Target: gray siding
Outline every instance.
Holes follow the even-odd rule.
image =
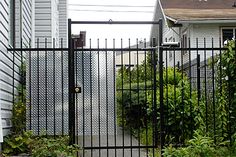
[[[22,46],[25,47],[29,47],[29,42],[31,45],[32,39],[32,4],[32,0],[26,0],[22,1],[22,4],[20,4],[20,1],[16,1],[16,12],[15,16],[16,32],[16,47],[20,47],[21,45],[21,37],[22,39]]]
[[[20,80],[19,72],[20,62],[20,55],[17,51],[15,54],[15,63],[13,66],[13,53],[7,51],[7,48],[14,45],[10,45],[10,31],[12,31],[10,28],[10,0],[2,0],[0,3],[0,92],[1,120],[2,126],[3,136],[7,135],[10,131],[11,125],[12,108],[13,100],[13,91],[14,89],[14,94],[18,94],[16,89]],[[32,31],[31,26],[32,21],[31,18],[32,5],[31,0],[24,0],[21,6],[17,0],[16,2],[16,12],[15,16],[16,20],[15,19],[16,25],[15,24],[16,31],[15,29],[16,41],[16,46],[20,46],[20,39],[21,39],[20,35],[22,35],[23,45],[27,45],[27,41],[31,38]],[[14,68],[14,73],[12,72]]]
[[[8,52],[7,53],[7,49],[9,41],[9,29],[10,25],[9,18],[10,11],[9,4],[10,6],[9,1],[0,1],[0,52],[0,97],[1,115],[1,119],[3,135],[6,135],[9,131],[9,127],[11,127],[10,119],[11,115],[12,101],[12,95],[11,93],[13,89],[12,86],[13,81],[12,76],[12,54]]]
[[[67,42],[68,34],[67,30],[68,24],[67,20],[68,18],[67,7],[68,9],[67,0],[59,0],[59,39],[62,39],[63,41],[63,47],[67,47],[68,43]]]
[[[40,42],[39,47],[45,47],[45,43],[44,39],[47,38],[47,43],[48,43],[47,47],[52,47],[53,45],[53,40],[55,37],[55,47],[58,47],[59,45],[59,11],[58,13],[59,4],[58,0],[35,0],[35,40]]]
[[[9,41],[9,26],[10,28],[9,17],[10,12],[9,5],[9,1],[0,1],[0,52],[0,99],[1,113],[0,111],[1,117],[3,119],[1,119],[3,135],[6,135],[9,131],[9,127],[11,127],[11,122],[10,124],[9,118],[11,117],[12,99],[12,93],[11,95],[12,87],[12,82],[13,82],[11,70],[12,66],[11,55],[12,54],[7,52],[7,49]]]
[[[47,0],[35,0],[35,41],[37,41],[37,38],[42,38],[40,39],[49,38],[47,39],[51,40],[51,1]],[[48,42],[50,42],[49,40]]]
[[[158,0],[157,0],[155,10],[153,19],[154,21],[158,21],[159,19],[163,19],[163,32],[165,32],[167,28],[166,24],[165,26],[165,21],[163,13],[162,14],[162,9],[160,5],[160,1]],[[152,25],[151,32],[151,38],[157,38],[158,40],[159,32],[159,25]],[[150,40],[151,42],[151,39]]]

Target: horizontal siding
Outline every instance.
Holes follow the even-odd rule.
[[[35,0],[35,47],[39,46],[40,47],[45,47],[45,38],[49,38],[48,41],[48,47],[52,47],[50,46],[53,44],[49,43],[52,37],[52,30],[51,32],[52,26],[51,22],[52,24],[51,16],[52,18],[51,4],[51,0]],[[36,43],[39,38],[39,45]]]
[[[29,47],[29,42],[31,41],[32,37],[32,5],[30,0],[25,0],[24,2],[23,0],[22,9],[22,19],[23,24],[22,29],[23,43],[23,47]]]
[[[63,39],[63,47],[68,47],[68,43],[67,41],[68,35],[67,31],[68,27],[68,20],[67,22],[68,16],[68,14],[67,7],[68,9],[67,0],[59,0],[59,38],[60,40]]]
[[[29,43],[32,39],[32,4],[30,0],[29,0],[22,1],[22,4],[20,4],[19,1],[16,1],[16,47],[20,47],[21,45],[21,38],[22,40],[22,46],[25,47],[29,47]]]
[[[13,90],[15,95],[17,95],[17,87],[19,83],[20,79],[20,73],[19,73],[21,61],[20,60],[21,56],[19,52],[14,52],[15,56],[14,61],[15,62],[13,65],[13,52],[8,52],[6,47],[9,47],[9,32],[14,30],[10,30],[10,0],[0,1],[0,96],[1,116],[2,132],[4,136],[9,133],[12,126],[11,121],[13,101]],[[28,42],[31,38],[32,34],[32,5],[31,0],[23,0],[21,6],[19,2],[20,1],[16,1],[15,7],[15,27],[16,43],[16,47],[20,47],[21,39],[22,37],[23,45],[24,47],[28,47]],[[14,74],[12,73],[14,68]],[[19,10],[22,9],[22,11]],[[22,16],[22,21],[21,19]]]
[[[21,33],[20,22],[21,24],[20,15],[21,15],[20,8],[21,8],[20,5],[20,1],[18,0],[19,1],[14,1],[16,2],[15,5],[16,9],[15,7],[15,29],[16,43],[15,42],[16,47],[20,47],[21,45],[21,41],[20,43],[21,39],[21,35],[20,31]]]
[[[1,53],[2,54],[8,54],[6,47],[8,47],[9,31],[9,5],[8,3],[9,1],[0,1],[0,17],[1,21],[0,30],[0,41],[1,39],[0,45],[0,69],[1,73],[10,73],[11,71],[12,70],[8,71],[6,66],[1,60],[3,60]],[[4,119],[2,115],[7,112],[6,110],[8,110],[9,116],[11,112],[12,111],[8,109],[10,108],[4,108],[4,106],[2,106],[2,103],[12,101],[12,94],[8,92],[9,89],[7,88],[6,90],[5,84],[3,80],[2,75],[0,75],[0,91],[1,113],[0,111],[1,116],[1,120],[3,135],[5,135],[5,133],[9,131],[9,127],[11,127],[11,124],[6,122],[10,120],[10,117],[6,117],[5,115]],[[12,87],[10,90],[12,91]],[[8,80],[10,84],[10,82],[8,79],[7,82]],[[12,80],[11,84],[13,82]],[[12,107],[12,102],[11,105]],[[2,136],[1,134],[0,136]],[[10,125],[7,125],[8,124]]]

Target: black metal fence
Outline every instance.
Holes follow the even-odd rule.
[[[29,47],[27,48],[17,48],[9,51],[16,51],[20,52],[24,54],[24,59],[22,60],[22,64],[26,64],[26,80],[25,78],[26,86],[26,129],[33,131],[35,135],[45,135],[49,136],[64,135],[68,135],[68,69],[68,48],[63,48],[63,38],[59,41],[46,39],[37,39],[34,48]],[[56,43],[60,45],[60,48],[55,47]]]
[[[141,45],[137,39],[134,48],[130,43],[130,39],[126,40],[128,46],[124,47],[125,40],[121,39],[116,46],[117,41],[113,39],[111,47],[107,45],[107,41],[95,40],[97,47],[92,47],[90,39],[87,47],[76,48],[72,46],[74,41],[70,37],[69,48],[63,48],[63,40],[60,41],[60,48],[55,47],[57,41],[52,40],[52,48],[48,48],[48,39],[37,40],[35,48],[8,49],[12,51],[18,51],[26,54],[26,80],[27,102],[26,126],[27,130],[33,130],[35,135],[45,134],[49,136],[64,135],[70,135],[72,141],[83,147],[82,156],[147,156],[155,153],[157,146],[163,147],[171,143],[177,146],[184,145],[186,141],[194,136],[194,131],[198,130],[213,138],[216,144],[224,140],[231,140],[235,129],[234,116],[236,112],[234,107],[235,101],[234,90],[235,71],[229,71],[230,64],[235,64],[234,56],[235,48],[231,50],[223,46],[220,39],[218,48],[213,45],[214,40],[208,44],[203,40],[203,47],[199,46],[196,41],[188,40],[188,47],[156,46],[154,39],[149,46],[145,40]],[[105,48],[100,48],[100,42],[105,43]]]
[[[172,143],[179,145],[184,145],[186,139],[189,139],[193,137],[196,130],[200,131],[203,134],[210,136],[216,144],[218,144],[223,141],[231,140],[235,130],[234,118],[235,112],[234,105],[235,101],[231,93],[235,93],[235,89],[230,85],[235,78],[234,75],[235,71],[229,68],[229,64],[235,64],[235,57],[235,48],[231,46],[232,50],[227,47],[230,45],[222,45],[221,39],[219,39],[217,45],[214,39],[212,39],[207,43],[205,39],[198,39],[191,41],[189,38],[187,47],[163,47],[164,60],[163,60],[165,68],[163,68],[164,78],[164,83],[159,85],[164,87],[164,106],[165,111],[163,112],[165,121],[164,125],[166,138],[165,140],[165,144]],[[194,48],[190,46],[194,44]],[[197,44],[201,42],[203,44]],[[172,132],[178,132],[175,134]]]

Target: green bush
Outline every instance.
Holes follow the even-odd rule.
[[[150,81],[145,83],[140,83],[138,89],[137,83],[127,84],[123,85],[123,93],[121,90],[117,91],[117,109],[118,107],[117,113],[117,117],[118,125],[123,126],[124,124],[124,129],[130,129],[130,128],[134,129],[138,129],[138,128],[147,126],[146,122],[149,121],[150,113],[147,112],[148,108],[147,99],[148,91],[147,89],[145,93],[145,89],[151,88],[152,84]]]
[[[42,157],[46,156],[51,157],[76,157],[80,149],[78,145],[69,145],[69,137],[65,136],[57,137],[44,137],[46,136],[33,137],[33,135],[32,131],[26,131],[22,132],[22,135],[11,135],[7,136],[4,140],[3,147],[3,155],[6,156],[22,154],[28,154],[32,156],[33,157]]]
[[[23,63],[20,68],[21,81],[17,88],[18,94],[15,98],[14,101],[12,112],[13,114],[11,119],[12,121],[12,126],[13,124],[12,130],[13,134],[17,135],[22,134],[26,126],[26,84],[25,80],[26,72],[26,65],[27,64]]]
[[[166,142],[176,144],[182,143],[186,140],[190,139],[192,134],[192,130],[196,129],[198,123],[196,123],[197,119],[196,119],[198,112],[199,108],[197,100],[197,92],[193,90],[190,94],[190,84],[189,79],[186,74],[181,72],[177,69],[171,68],[165,69],[163,77],[164,81],[164,89],[163,98],[164,106],[163,113],[165,121],[165,128]],[[157,90],[157,118],[160,119],[160,92],[161,91]],[[152,95],[149,95],[149,105],[151,108],[152,104]],[[158,129],[159,131],[159,126]]]
[[[224,140],[228,138],[234,133],[236,132],[236,116],[235,118],[236,112],[236,62],[235,41],[229,41],[227,45],[224,47],[228,49],[224,51],[223,51],[221,55],[219,54],[214,58],[214,62],[210,61],[216,66],[217,78],[216,82],[217,84],[216,94],[217,100],[216,113],[217,125],[216,123],[217,129],[217,133],[219,134],[223,134],[224,136]]]
[[[78,145],[69,145],[69,138],[67,137],[58,137],[54,139],[55,138],[45,137],[37,137],[35,140],[32,150],[32,157],[41,157],[45,156],[52,157],[76,157],[80,149]]]
[[[224,145],[218,146],[214,144],[214,140],[210,137],[203,135],[201,135],[201,131],[195,131],[193,139],[189,140],[186,147],[175,148],[171,145],[167,147],[163,150],[163,156],[168,157],[226,157],[235,156],[236,154],[233,154],[233,150],[232,152],[233,146],[232,149],[230,149]]]
[[[4,138],[3,149],[3,154],[4,156],[15,155],[23,153],[29,153],[31,152],[31,148],[34,140],[32,138],[33,133],[30,131],[26,131],[28,132],[23,132],[22,135],[8,135],[8,136]]]
[[[138,132],[141,132],[145,133],[145,128],[148,127],[149,133],[154,132],[151,130],[153,122],[153,116],[156,115],[157,121],[157,127],[160,132],[160,105],[159,98],[160,94],[159,89],[159,74],[157,74],[157,92],[156,94],[157,102],[156,106],[153,106],[153,84],[150,80],[145,83],[145,79],[140,78],[132,81],[129,80],[130,74],[138,76],[137,73],[143,76],[143,69],[139,67],[139,73],[136,66],[132,71],[125,69],[118,71],[118,77],[117,88],[119,89],[117,93],[117,100],[118,108],[117,112],[118,118],[118,125],[123,126],[124,124],[124,129],[131,129],[136,137]],[[195,129],[198,123],[195,122],[198,112],[197,94],[194,90],[190,95],[190,83],[186,74],[179,71],[178,68],[169,68],[164,70],[164,108],[166,140],[167,142],[171,142],[178,143],[191,138],[192,131],[190,131]],[[145,135],[141,134],[142,143],[146,143]],[[149,134],[147,138],[152,138],[153,134]],[[168,74],[168,78],[166,78],[166,71]],[[122,85],[122,80],[121,75],[123,78],[123,88]],[[156,113],[153,112],[155,111],[154,107],[156,107]],[[145,85],[148,90],[143,90],[145,89]],[[149,70],[148,73],[152,73]],[[120,74],[123,72],[123,75]]]

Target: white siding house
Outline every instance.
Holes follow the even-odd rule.
[[[48,43],[47,47],[52,47],[53,45],[53,39],[55,39],[55,47],[59,47],[61,43],[60,42],[61,38],[63,38],[63,43],[64,43],[63,47],[67,47],[67,0],[35,0],[35,42],[39,41],[40,42],[39,47],[45,47],[45,38],[47,38],[47,43]]]
[[[140,50],[138,51],[127,51],[117,52],[116,55],[116,67],[119,68],[123,66],[126,66],[124,67],[129,68],[129,66],[132,70],[132,68],[138,65],[140,65],[144,62],[146,57],[149,52],[150,51]],[[148,48],[150,43],[149,42],[145,42],[141,41],[138,45],[133,45],[127,48],[133,49],[138,48],[139,48],[143,49]]]
[[[27,48],[28,43],[32,37],[32,1],[28,0],[22,1],[15,1],[15,5],[14,5],[12,0],[2,0],[0,3],[0,100],[1,112],[0,139],[6,135],[10,132],[11,125],[11,121],[13,100],[13,95],[17,94],[16,89],[18,85],[20,80],[19,71],[21,54],[15,51],[15,56],[13,60],[13,53],[6,50],[10,47],[16,46],[20,46],[21,40],[22,38],[22,45]],[[15,6],[15,16],[14,14],[13,8]],[[14,59],[15,64],[12,63]]]
[[[67,0],[59,0],[59,37],[60,41],[62,38],[63,42],[63,47],[67,47],[68,43],[67,39],[68,37],[68,30],[67,32],[68,28],[68,7]]]
[[[236,8],[232,5],[234,5],[234,0],[208,0],[204,1],[200,0],[158,0],[156,6],[156,11],[154,16],[154,20],[158,20],[160,18],[164,19],[163,30],[163,41],[169,41],[167,42],[175,41],[179,42],[182,47],[200,48],[204,48],[204,37],[205,39],[205,47],[209,48],[223,46],[223,43],[225,40],[235,38],[236,20]],[[175,63],[180,62],[181,60],[181,55],[183,55],[183,64],[189,61],[189,53],[175,53]],[[164,58],[167,57],[167,66],[174,66],[173,57],[174,56],[173,52],[168,52],[166,57],[166,53],[164,53]],[[157,36],[159,32],[156,31],[158,30],[157,26],[153,26],[151,34],[152,38],[153,37]],[[196,59],[197,53],[191,51],[191,60]],[[204,58],[203,52],[199,52],[202,61]],[[207,52],[207,57],[211,56],[211,54]]]

